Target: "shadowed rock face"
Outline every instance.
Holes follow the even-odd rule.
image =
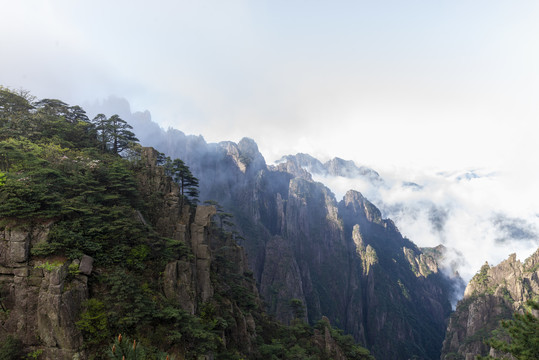
[[[451,316],[442,350],[442,359],[453,359],[458,356],[463,359],[474,359],[478,355],[486,355],[494,351],[482,341],[491,336],[492,331],[499,327],[500,320],[512,318],[512,314],[516,311],[522,311],[526,301],[539,294],[539,249],[523,263],[516,259],[516,254],[510,254],[509,258],[496,266],[491,267],[486,263],[469,283],[465,291],[464,298],[458,303],[456,311]]]
[[[306,156],[285,159],[277,166],[267,167],[252,140],[242,140],[239,145],[230,142],[206,145],[200,153],[176,151],[185,148],[181,143],[188,137],[168,140],[171,144],[177,141],[179,145],[161,147],[158,149],[173,157],[188,158],[187,164],[201,181],[201,199],[217,200],[228,211],[232,212],[239,231],[245,239],[240,243],[246,250],[249,262],[268,310],[286,324],[294,317],[289,300],[298,299],[306,306],[305,314],[310,322],[316,322],[324,316],[371,349],[378,358],[406,359],[415,356],[428,359],[439,358],[446,325],[445,320],[450,314],[450,283],[438,270],[436,260],[401,235],[391,220],[383,219],[379,210],[358,192],[351,191],[338,203],[331,191],[320,183],[313,182],[309,173],[303,168],[304,162],[321,169],[325,167]],[[353,171],[352,165],[338,159],[327,165],[335,172]]]
[[[273,314],[279,319],[288,322],[295,317],[289,303],[291,299],[300,299],[305,307],[305,296],[303,292],[302,276],[293,251],[289,244],[280,236],[275,235],[266,243],[265,261],[260,284],[260,292],[263,299],[271,299],[267,306],[269,312]],[[308,310],[305,313],[305,319],[308,319]]]

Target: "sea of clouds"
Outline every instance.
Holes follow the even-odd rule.
[[[445,172],[424,170],[394,169],[379,171],[384,182],[371,182],[369,178],[313,175],[314,180],[324,183],[334,192],[338,200],[350,189],[358,190],[380,209],[384,217],[392,219],[403,235],[422,247],[431,247],[443,244],[448,250],[442,265],[449,272],[457,271],[465,281],[469,281],[485,262],[495,265],[507,258],[510,254],[515,253],[522,261],[539,248],[539,208],[534,207],[533,190],[526,197],[526,186],[516,190],[512,174],[475,170]]]

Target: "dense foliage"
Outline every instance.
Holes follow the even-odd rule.
[[[178,303],[165,298],[160,280],[167,263],[173,260],[191,261],[191,250],[183,242],[166,237],[155,230],[156,194],[143,194],[138,175],[143,169],[139,146],[130,126],[116,115],[110,117],[100,114],[90,121],[82,108],[53,99],[37,100],[25,91],[15,92],[0,87],[0,228],[7,223],[32,224],[52,223],[47,241],[34,246],[31,251],[33,256],[45,260],[51,255],[70,263],[70,276],[78,276],[74,260],[85,254],[94,258],[98,270],[89,277],[90,296],[76,325],[83,335],[85,350],[94,358],[127,356],[133,358],[162,359],[166,352],[180,353],[189,360],[210,352],[222,359],[238,359],[247,357],[265,359],[321,359],[329,356],[316,341],[316,331],[330,331],[349,359],[369,359],[368,352],[326,324],[316,330],[298,320],[293,326],[288,327],[271,320],[263,312],[254,288],[254,280],[251,273],[238,273],[233,262],[227,258],[228,248],[236,246],[233,233],[225,230],[234,225],[220,211],[220,226],[215,225],[212,234],[219,246],[212,268],[212,280],[217,293],[210,301],[199,305],[195,315],[182,310]],[[198,182],[182,160],[161,156],[164,173],[179,185],[179,198],[185,204],[197,204]],[[246,349],[240,339],[235,339],[238,314],[250,314],[257,323],[255,349]],[[128,334],[131,348],[136,344],[137,354],[132,354],[126,344],[127,336],[114,340],[114,334]],[[13,339],[2,347],[12,351],[17,340]],[[115,340],[115,353],[111,347]]]

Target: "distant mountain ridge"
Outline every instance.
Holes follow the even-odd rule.
[[[383,180],[375,170],[364,166],[358,166],[351,160],[346,160],[336,157],[324,163],[308,154],[300,153],[294,155],[287,155],[282,157],[277,163],[291,162],[303,169],[314,175],[328,176],[339,176],[349,178],[363,177],[373,182],[381,184]]]

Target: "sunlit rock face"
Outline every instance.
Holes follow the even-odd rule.
[[[494,351],[483,341],[492,336],[492,331],[500,327],[500,320],[511,319],[514,312],[523,310],[526,302],[539,294],[539,249],[523,262],[518,261],[515,254],[510,255],[508,259],[495,266],[483,265],[479,272],[474,276],[466,288],[464,298],[458,303],[456,311],[451,316],[443,346],[442,359],[453,359],[455,354],[467,359],[474,359],[478,355],[484,356]]]

